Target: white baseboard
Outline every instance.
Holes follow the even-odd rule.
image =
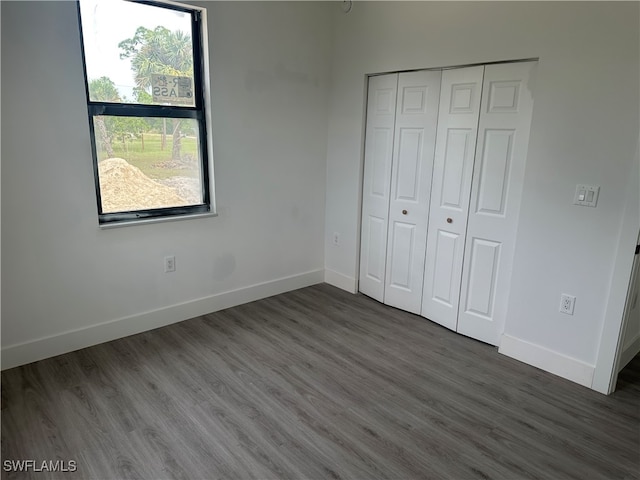
[[[324,282],[354,294],[357,293],[357,280],[353,278],[340,273],[329,269],[325,269]]]
[[[209,313],[323,282],[324,278],[324,270],[316,270],[221,293],[171,306],[69,331],[59,334],[5,347],[1,350],[1,364],[3,370],[120,338],[150,330]]]
[[[581,361],[548,349],[508,335],[503,335],[501,341],[498,352],[500,353],[587,387],[592,389],[592,384],[595,367]]]
[[[638,334],[631,342],[627,343],[622,352],[620,359],[618,368],[618,372],[622,370],[640,351],[640,334]]]

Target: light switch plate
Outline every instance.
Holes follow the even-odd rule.
[[[587,185],[579,184],[576,186],[576,190],[573,204],[583,206],[596,207],[599,194],[600,186]]]

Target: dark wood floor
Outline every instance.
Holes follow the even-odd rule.
[[[421,318],[382,305],[362,295],[354,296],[327,285],[318,285],[2,372],[2,459],[54,460],[77,461],[77,472],[62,474],[2,472],[2,478],[289,479],[477,479],[498,478],[590,479],[637,478],[640,468],[640,358],[636,358],[621,376],[617,393],[607,397],[498,354],[496,349],[451,332]]]

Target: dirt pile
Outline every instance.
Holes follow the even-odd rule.
[[[106,213],[145,209],[180,206],[193,204],[177,194],[174,189],[159,183],[149,178],[138,168],[130,164],[122,158],[110,158],[99,162],[98,166],[103,212]]]
[[[177,176],[161,180],[156,180],[161,184],[171,188],[181,197],[186,200],[190,204],[197,204],[202,203],[201,183],[199,178],[188,177],[184,176]]]

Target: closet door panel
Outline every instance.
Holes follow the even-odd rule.
[[[500,257],[501,243],[483,239],[473,238],[470,244],[469,259],[468,263],[469,267],[469,287],[466,293],[466,299],[465,303],[467,312],[472,313],[477,316],[490,320],[493,314],[496,290],[496,282]]]
[[[415,313],[420,312],[424,273],[424,264],[434,151],[441,75],[441,71],[418,71],[398,74],[398,99],[396,107],[396,123],[391,178],[391,196],[389,208],[389,227],[387,245],[386,272],[384,294],[384,303]]]
[[[513,152],[512,147],[516,129],[488,129],[484,129],[484,150],[478,166],[479,176],[477,187],[476,215],[496,215],[504,217],[511,164],[513,160]]]
[[[439,280],[433,284],[432,296],[432,300],[436,301],[452,309],[457,302],[459,295],[459,289],[455,283],[454,279],[456,272],[457,259],[462,249],[460,235],[455,233],[438,230],[435,242],[435,263],[432,277]]]
[[[397,155],[394,160],[398,163],[395,167],[394,196],[396,201],[402,201],[415,204],[419,203],[419,183],[422,165],[422,150],[424,139],[424,129],[420,128],[399,128]]]
[[[412,284],[413,273],[414,267],[412,255],[414,250],[415,244],[416,225],[410,223],[400,222],[393,222],[391,234],[391,244],[389,272],[389,284],[394,288],[410,291]]]
[[[361,266],[366,273],[366,279],[375,282],[380,285],[384,283],[385,266],[384,262],[385,260],[384,256],[379,253],[385,251],[386,237],[387,228],[386,219],[369,215],[366,220],[365,229],[362,233],[363,237],[363,244],[368,245],[367,255],[363,255],[363,261],[367,263]]]
[[[448,328],[456,330],[457,322],[467,220],[479,117],[484,66],[447,70],[443,72],[437,133],[426,255],[424,287],[421,315]]]
[[[458,332],[494,345],[498,345],[505,323],[513,259],[533,104],[531,85],[537,62],[486,65],[473,180],[465,249],[467,253],[464,260],[460,310],[458,318]]]
[[[468,202],[468,191],[470,184],[470,175],[473,164],[473,158],[475,147],[475,128],[448,128],[446,134],[443,162],[437,166],[438,180],[442,182],[437,186],[438,197],[439,203],[434,207],[461,212],[467,209],[465,202]]]
[[[359,291],[381,302],[384,300],[384,287],[386,275],[386,260],[391,182],[391,174],[395,125],[397,86],[398,74],[370,77],[369,82],[365,139],[365,156],[361,236],[361,251],[359,281]]]

